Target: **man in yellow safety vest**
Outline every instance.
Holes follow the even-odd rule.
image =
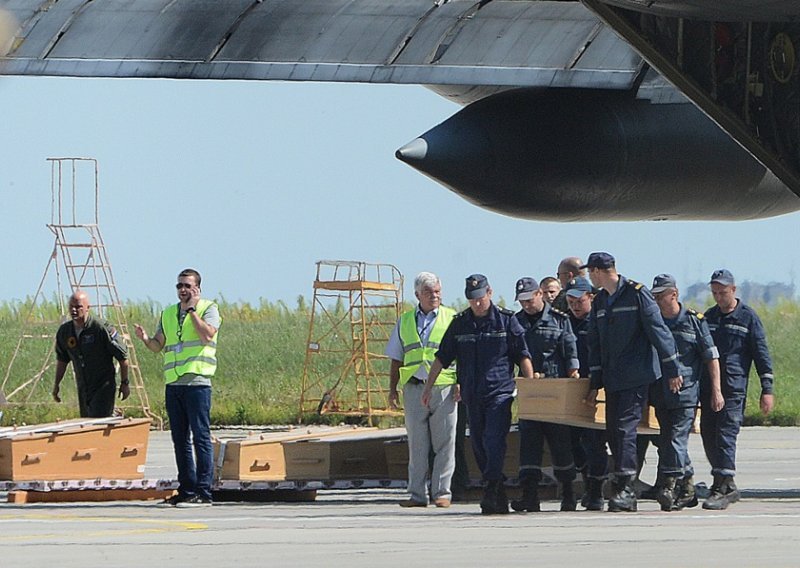
[[[441,340],[455,313],[453,309],[441,305],[441,284],[437,275],[423,271],[414,280],[415,295],[420,302],[417,307],[402,314],[391,335],[385,353],[391,360],[389,402],[391,407],[396,408],[398,400],[398,387],[402,388],[409,452],[408,491],[411,497],[399,504],[404,507],[425,507],[428,503],[427,481],[429,458],[432,449],[434,455],[429,499],[438,507],[449,507],[451,502],[451,483],[455,467],[455,449],[457,414],[457,391],[455,370],[445,370],[439,376],[433,388],[430,405],[426,407],[421,402],[424,386]]]

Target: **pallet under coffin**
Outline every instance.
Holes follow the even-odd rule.
[[[73,480],[102,478],[109,479],[143,479],[151,420],[126,418],[121,418],[81,419],[21,427],[0,428],[0,480],[13,481],[46,480]]]

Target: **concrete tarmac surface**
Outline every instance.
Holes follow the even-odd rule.
[[[320,566],[375,567],[446,566],[491,568],[503,566],[726,566],[800,566],[800,428],[744,428],[740,437],[737,481],[745,498],[722,512],[705,511],[699,507],[678,512],[662,513],[654,501],[639,501],[639,513],[557,512],[558,501],[543,502],[543,513],[480,516],[478,503],[454,504],[450,509],[402,509],[396,505],[406,494],[399,490],[320,491],[314,503],[218,503],[212,507],[192,509],[161,508],[150,502],[119,502],[80,504],[0,504],[0,567],[50,566],[69,567],[131,567]],[[168,433],[156,432],[152,434],[146,478],[175,476]],[[711,482],[699,437],[692,436],[691,454],[695,464],[697,481]],[[651,450],[643,477],[647,482],[654,478],[655,452]]]

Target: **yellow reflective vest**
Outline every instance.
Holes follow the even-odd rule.
[[[194,374],[209,377],[213,376],[217,367],[216,352],[217,331],[207,344],[203,344],[192,323],[191,317],[187,315],[179,327],[179,304],[173,304],[162,312],[161,322],[165,340],[165,345],[163,351],[163,368],[165,383],[169,384],[178,380],[183,374]],[[206,311],[214,302],[208,300],[200,299],[196,307],[196,312],[201,318]]]
[[[423,345],[417,328],[416,317],[416,309],[407,311],[401,315],[399,328],[400,338],[403,345],[404,353],[403,366],[399,369],[400,378],[399,382],[400,386],[404,385],[416,372],[422,366],[429,371],[435,358],[435,354],[438,349],[445,332],[456,313],[453,309],[440,306],[427,342]],[[440,386],[456,384],[456,374],[454,369],[443,369],[437,378],[435,385]]]

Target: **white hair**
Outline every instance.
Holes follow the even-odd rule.
[[[416,277],[414,283],[414,288],[415,292],[420,293],[422,292],[423,288],[432,288],[440,284],[440,280],[438,276],[430,272],[420,272]]]

